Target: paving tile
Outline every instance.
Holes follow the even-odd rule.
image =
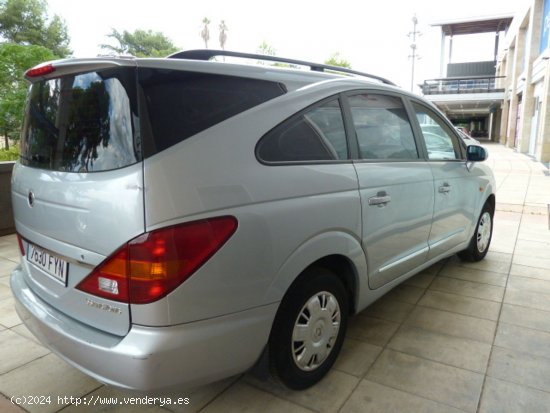
[[[90,411],[102,413],[133,413],[137,411],[147,413],[164,413],[168,412],[164,408],[160,407],[161,401],[154,403],[149,403],[144,395],[128,393],[108,386],[103,386],[78,400],[80,404],[69,405],[61,411],[64,413],[81,413],[84,411]],[[174,405],[166,405],[165,408],[173,409]],[[167,396],[161,396],[166,402]],[[174,398],[174,402],[179,402],[178,398]],[[179,396],[182,400],[186,397]]]
[[[28,329],[25,325],[25,324],[22,323],[18,325],[9,329],[11,331],[25,338],[33,341],[38,344],[42,346],[42,344]]]
[[[535,229],[548,228],[548,215],[528,214],[523,214],[521,222],[521,228],[533,228]]]
[[[476,298],[498,302],[502,301],[504,294],[504,288],[497,286],[475,282],[440,276],[438,276],[430,286],[430,290],[440,291],[462,295],[468,297]]]
[[[514,254],[525,255],[531,257],[538,257],[547,258],[550,250],[550,242],[543,242],[526,240],[522,239],[518,239],[516,245],[515,249]]]
[[[82,397],[101,386],[98,382],[69,366],[58,357],[50,353],[50,354],[29,363],[17,369],[11,371],[1,376],[0,385],[0,392],[6,395],[11,396],[31,395],[36,396],[45,395],[50,395],[55,402],[48,405],[30,405],[28,404],[21,406],[30,412],[45,413],[54,412],[62,408],[63,404],[57,404],[57,396],[67,396]]]
[[[409,326],[402,326],[397,333],[388,344],[387,347],[394,350],[461,368],[474,371],[481,373],[485,373],[492,345],[473,340],[455,337],[440,333]]]
[[[521,211],[517,212],[513,212],[501,211],[497,209],[497,211],[495,211],[495,217],[494,215],[495,225],[504,222],[502,221],[516,223],[519,225],[519,224],[521,220]]]
[[[471,316],[497,321],[501,304],[497,302],[485,300],[448,293],[436,291],[428,290],[419,302],[418,305],[424,306]]]
[[[5,413],[27,413],[23,409],[15,404],[7,398],[6,398],[2,395],[0,395],[0,412]]]
[[[515,289],[536,292],[543,294],[550,294],[550,281],[546,280],[541,280],[539,279],[520,276],[510,276],[508,282],[508,289]]]
[[[545,357],[550,359],[550,333],[546,332],[513,325],[501,322],[498,326],[495,338],[494,345],[497,346],[512,350],[519,349],[523,352],[538,356]]]
[[[510,275],[515,275],[520,276],[540,279],[550,281],[550,269],[540,268],[521,265],[513,263],[510,271]]]
[[[409,285],[424,289],[428,288],[431,283],[435,277],[436,275],[432,273],[424,272],[422,272],[412,277],[405,282],[404,285]]]
[[[548,393],[493,378],[488,377],[485,384],[479,409],[480,413],[547,413],[550,405],[550,394]]]
[[[16,262],[5,259],[0,258],[0,277],[8,277],[16,266],[18,265]]]
[[[550,294],[540,293],[532,291],[528,291],[516,289],[508,288],[506,291],[504,299],[504,303],[532,308],[550,312]]]
[[[6,244],[0,245],[0,257],[6,259],[10,260],[14,262],[19,262],[21,255],[19,248],[17,244],[18,243],[13,244],[9,243],[11,244]]]
[[[7,285],[8,284],[3,282],[3,279],[0,279],[0,300],[12,297],[12,293],[10,287]]]
[[[386,299],[391,300],[399,301],[410,304],[416,304],[424,293],[426,289],[404,284],[400,284],[388,293],[385,297]]]
[[[526,255],[514,255],[513,262],[515,264],[517,264],[532,267],[542,268],[546,269],[550,269],[550,258],[534,257]]]
[[[550,390],[550,358],[546,358],[515,350],[498,347],[494,347],[491,356],[489,367],[487,373],[489,376],[527,386],[549,392]]]
[[[9,330],[5,330],[0,332],[0,355],[0,374],[3,374],[9,371],[26,364],[49,353],[49,350],[40,345]]]
[[[382,350],[382,347],[377,346],[350,338],[345,339],[341,352],[333,368],[358,377],[362,377],[372,365]]]
[[[501,322],[538,330],[545,331],[550,333],[550,312],[548,312],[531,308],[507,304],[505,303],[502,308],[500,319]]]
[[[247,383],[251,384],[278,397],[301,406],[306,406],[315,411],[323,413],[335,412],[344,404],[360,380],[359,378],[336,370],[331,370],[319,383],[312,387],[301,391],[296,391],[290,390],[273,380],[263,381],[258,380],[250,376],[246,376]]]
[[[258,389],[239,380],[227,391],[222,394],[211,403],[204,408],[201,412],[208,413],[215,413],[219,412],[230,413],[255,413],[259,412],[266,413],[278,413],[282,412],[289,413],[310,413],[313,411],[295,404]]]
[[[413,312],[410,317],[406,320],[405,325],[420,328],[426,330],[461,338],[471,339],[485,343],[492,343],[496,327],[496,322],[490,320],[480,319],[456,313],[418,306]]]
[[[395,300],[385,296],[380,299],[366,308],[363,312],[366,316],[378,318],[399,323],[406,319],[415,306],[405,302]]]
[[[9,288],[11,290],[10,280],[10,276],[6,276],[4,277],[0,277],[0,285],[2,285]]]
[[[518,233],[518,240],[534,241],[543,242],[550,242],[550,231],[547,226],[541,226],[540,228],[536,228],[524,226],[522,226]]]
[[[372,367],[366,377],[369,380],[401,390],[470,412],[475,412],[481,391],[484,376],[480,374],[390,350],[385,350]]]
[[[460,266],[449,266],[442,269],[438,275],[468,281],[492,285],[496,286],[505,287],[508,276],[504,274],[481,270],[467,268]]]
[[[389,387],[367,380],[363,380],[340,411],[340,413],[371,413],[394,412],[411,412],[434,413],[461,413],[462,411],[446,405]]]
[[[13,327],[21,323],[21,321],[15,310],[15,302],[13,298],[10,297],[0,300],[0,325],[9,328]]]
[[[368,317],[362,314],[360,314],[355,316],[350,319],[348,325],[347,337],[356,339],[357,340],[365,341],[375,345],[382,346],[386,345],[387,343],[399,327],[400,324],[375,318]]]
[[[189,399],[189,404],[172,405],[166,407],[171,411],[177,413],[193,413],[198,412],[232,385],[238,381],[243,376],[236,376],[200,387],[190,391],[186,390],[177,392],[174,394],[169,394],[169,396],[175,399],[179,397],[185,397]]]
[[[520,214],[522,213],[523,209],[523,205],[519,204],[512,204],[500,202],[496,202],[496,208],[497,212],[513,213]],[[494,177],[497,178],[497,176]]]
[[[469,268],[484,270],[501,273],[507,274],[509,273],[510,265],[512,258],[512,254],[497,252],[489,251],[485,258],[481,261],[473,263],[469,262],[462,261],[459,265]]]

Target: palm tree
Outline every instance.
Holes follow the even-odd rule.
[[[209,33],[208,24],[210,24],[210,20],[206,17],[205,17],[202,22],[204,25],[204,26],[201,32],[201,38],[204,40],[205,44],[205,48],[208,48],[208,41],[210,37]]]

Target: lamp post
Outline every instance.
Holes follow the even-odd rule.
[[[417,50],[416,37],[422,35],[417,29],[418,20],[415,14],[412,19],[413,25],[413,31],[408,33],[409,38],[411,38],[412,42],[410,46],[411,50],[411,54],[408,56],[411,60],[411,80],[410,89],[413,93],[414,83],[415,65],[415,61],[420,58],[417,54]]]

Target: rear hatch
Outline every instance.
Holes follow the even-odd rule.
[[[139,115],[136,94],[136,63],[130,59],[97,60],[58,62],[27,74],[32,85],[29,92],[21,141],[21,158],[13,172],[12,193],[16,225],[25,254],[22,260],[27,284],[42,299],[58,310],[86,324],[116,335],[124,335],[130,327],[130,309],[128,304],[88,294],[75,287],[99,264],[127,241],[144,232],[143,173],[139,134]]]

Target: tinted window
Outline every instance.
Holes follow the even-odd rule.
[[[270,162],[314,161],[318,160],[325,161],[347,159],[347,148],[346,137],[339,99],[333,99],[310,108],[303,113],[286,121],[275,128],[263,137],[258,146],[258,155],[260,159]]]
[[[229,76],[169,70],[151,69],[139,69],[139,82],[142,88],[146,103],[148,118],[151,127],[152,137],[147,139],[146,155],[150,155],[169,147],[235,115],[285,93],[283,88],[279,83],[267,81]]]
[[[430,110],[414,103],[415,111],[422,131],[428,154],[429,160],[449,160],[460,159],[458,146],[458,143],[441,119]]]
[[[396,97],[373,94],[362,94],[348,97],[359,146],[359,154],[362,159],[377,160],[403,160],[419,158],[411,126],[401,99]]]
[[[135,69],[116,69],[80,74],[38,82],[31,86],[27,104],[21,144],[21,164],[44,169],[69,172],[87,172],[102,171],[124,167],[137,161],[140,155],[134,142],[134,124],[138,118],[135,102]]]

